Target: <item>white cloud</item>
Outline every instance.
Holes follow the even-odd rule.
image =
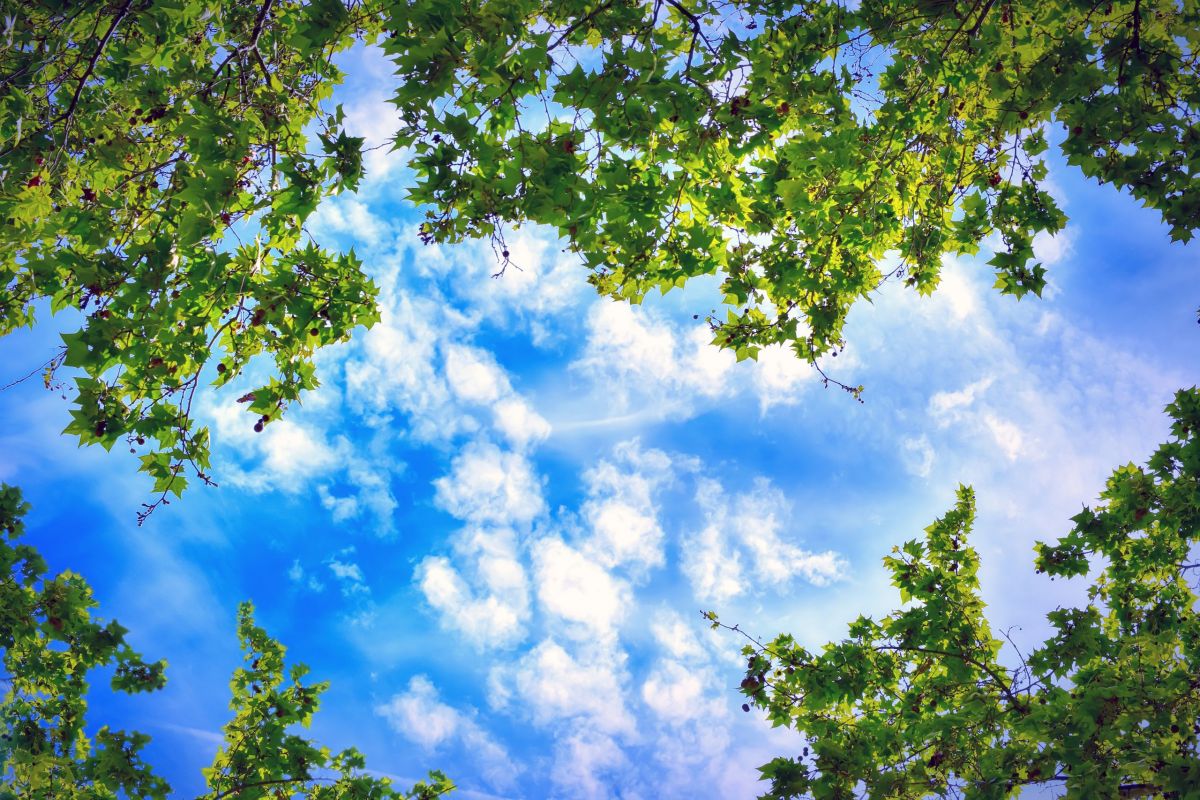
[[[323,583],[314,575],[308,575],[301,564],[300,559],[295,559],[288,571],[288,577],[291,582],[315,592],[322,592],[325,588]]]
[[[344,235],[359,246],[377,244],[391,233],[390,226],[371,211],[369,205],[356,195],[342,194],[322,202],[314,213],[307,225],[319,237],[326,235]]]
[[[742,594],[753,586],[781,586],[798,577],[819,587],[844,576],[845,561],[833,551],[811,552],[788,540],[780,516],[789,514],[789,506],[784,496],[765,479],[758,479],[751,491],[727,498],[720,484],[708,478],[698,481],[697,501],[706,511],[706,525],[696,538],[684,539],[683,570],[691,581],[696,595],[701,600],[723,600]]]
[[[1059,264],[1074,253],[1074,228],[1067,228],[1054,235],[1042,231],[1035,234],[1032,244],[1035,257],[1046,266]]]
[[[738,364],[733,352],[711,345],[712,333],[707,324],[673,324],[660,313],[645,306],[602,300],[593,303],[587,317],[588,340],[582,354],[571,364],[572,368],[590,379],[593,385],[603,392],[607,407],[628,408],[635,405],[654,412],[657,417],[689,416],[709,405],[729,402],[745,394],[757,399],[761,414],[774,406],[797,404],[817,377],[811,365],[796,356],[791,349],[777,344],[760,349],[756,360]],[[838,359],[840,367],[853,366],[855,360],[844,352]]]
[[[741,562],[741,554],[730,546],[719,528],[711,524],[705,526],[696,537],[685,537],[682,558],[682,569],[689,579],[695,596],[700,599],[720,602],[742,594],[746,589]]]
[[[721,717],[724,704],[721,699],[710,695],[715,686],[719,685],[708,671],[673,660],[663,660],[642,684],[641,694],[643,701],[659,718],[672,725],[703,718]]]
[[[582,354],[571,367],[587,377],[622,409],[636,400],[657,404],[660,416],[691,410],[697,399],[711,399],[728,396],[732,390],[729,382],[735,360],[731,353],[710,346],[711,334],[703,324],[678,329],[649,308],[604,299],[592,304],[586,320],[588,338]]]
[[[983,421],[997,445],[1007,458],[1011,461],[1015,460],[1021,454],[1023,447],[1023,437],[1019,428],[1012,422],[1002,419],[991,413],[985,413],[982,417]]]
[[[366,582],[360,566],[356,563],[351,561],[341,561],[337,557],[329,559],[326,563],[341,587],[341,591],[344,596],[349,596],[361,594],[369,594],[370,590]],[[355,548],[351,547],[342,551],[339,555],[343,557],[353,555]]]
[[[975,402],[993,383],[996,378],[988,376],[976,381],[957,391],[935,393],[929,400],[929,413],[939,425],[944,425],[959,418],[961,412],[972,406]]]
[[[446,347],[445,366],[445,374],[450,387],[458,398],[470,403],[485,405],[493,404],[504,394],[508,393],[510,389],[507,378],[504,373],[488,354],[476,348],[455,344]]]
[[[217,479],[239,488],[254,492],[278,491],[293,494],[316,488],[321,503],[338,523],[359,518],[366,512],[373,519],[373,530],[382,535],[390,533],[394,526],[392,516],[397,504],[391,492],[390,475],[398,467],[391,458],[383,457],[366,460],[345,435],[329,436],[327,415],[338,412],[325,410],[327,399],[336,389],[323,388],[308,394],[305,405],[291,409],[287,418],[267,424],[261,434],[253,431],[254,418],[239,403],[206,401],[202,413],[213,422],[215,444],[221,448],[221,465]],[[328,481],[338,477],[343,485],[335,490]]]
[[[643,450],[637,440],[620,443],[614,448],[611,459],[601,460],[583,475],[589,498],[580,509],[591,533],[583,546],[586,552],[607,568],[625,566],[638,576],[663,563],[663,532],[657,517],[656,492],[674,479],[672,459],[665,453],[656,449]]]
[[[318,493],[322,506],[331,513],[333,521],[337,523],[344,522],[356,518],[361,510],[357,496],[335,496],[327,485],[318,486]]]
[[[680,340],[680,381],[702,397],[718,397],[725,393],[727,384],[737,367],[735,354],[712,345],[713,334],[706,325],[688,327],[678,335]]]
[[[690,660],[705,657],[705,652],[698,642],[693,630],[676,611],[665,611],[657,615],[651,626],[651,631],[660,649],[674,659]]]
[[[967,276],[964,270],[960,268],[956,259],[946,254],[942,259],[942,270],[934,297],[949,307],[952,319],[958,323],[966,320],[978,312],[979,304],[975,285]]]
[[[411,434],[422,442],[443,442],[478,429],[478,424],[457,407],[454,396],[444,378],[439,348],[455,337],[462,336],[462,322],[433,300],[389,296],[381,306],[381,321],[364,334],[345,364],[345,392],[347,404],[369,422],[390,423],[390,414],[397,410],[407,416]]]
[[[815,373],[811,365],[797,357],[791,349],[781,345],[770,345],[760,350],[753,368],[753,380],[758,394],[761,411],[765,411],[774,405],[792,405],[798,402],[805,385],[815,380]]]
[[[936,393],[930,399],[928,408],[931,417],[941,428],[956,422],[962,430],[981,429],[989,433],[991,439],[1009,461],[1015,461],[1023,451],[1025,438],[1020,428],[1015,423],[1000,416],[987,404],[978,402],[996,381],[996,376],[990,375],[976,381],[957,391]],[[930,465],[932,462],[932,450],[926,438],[925,445],[928,449]]]
[[[440,701],[436,689],[427,677],[419,675],[411,678],[407,690],[392,697],[388,703],[376,707],[376,712],[387,719],[392,728],[414,742],[428,749],[433,749],[452,738],[457,733],[461,717],[454,709]]]
[[[506,324],[518,321],[528,325],[535,345],[542,345],[561,337],[554,319],[558,315],[574,311],[593,292],[583,279],[584,273],[577,255],[560,252],[560,242],[551,230],[537,226],[526,226],[520,231],[506,231],[505,239],[511,263],[503,275],[497,275],[503,262],[499,252],[487,240],[473,240],[451,248],[437,245],[421,246],[407,245],[414,261],[427,277],[442,280],[475,318]],[[402,238],[410,243],[418,240],[415,224]],[[444,280],[452,274],[453,281]]]
[[[470,442],[453,461],[450,474],[435,481],[437,504],[457,518],[472,522],[506,525],[526,525],[546,510],[541,491],[541,481],[535,474],[528,460],[522,454],[502,451],[490,442]]]
[[[640,308],[624,303],[602,300],[592,304],[587,320],[589,336],[584,356],[576,363],[579,367],[595,374],[611,373],[630,380],[622,381],[617,388],[626,389],[626,384],[653,383],[675,384],[683,381],[676,353],[677,345],[675,335],[671,327]]]
[[[907,472],[918,477],[927,477],[931,472],[935,457],[935,452],[927,436],[923,435],[917,437],[906,437],[900,440],[901,449],[901,458]]]
[[[418,675],[411,678],[406,690],[393,696],[389,701],[376,707],[376,714],[383,716],[394,730],[427,750],[432,750],[454,743],[459,744],[470,759],[480,764],[484,776],[490,785],[499,789],[511,789],[520,771],[505,749],[473,719],[473,714],[465,713],[441,701],[436,688],[426,676]]]
[[[629,767],[629,761],[622,748],[613,737],[593,730],[578,729],[558,741],[555,748],[554,768],[551,779],[568,796],[582,798],[612,798],[612,786],[629,782],[618,778]],[[626,785],[623,795],[635,797],[641,796]]]
[[[589,541],[590,550],[597,553],[606,566],[614,566],[627,561],[632,561],[647,566],[656,566],[662,564],[663,558],[661,546],[662,532],[654,515],[643,508],[636,507],[620,499],[607,498],[603,500],[592,500],[585,505],[584,512],[592,529],[594,538]]]
[[[252,471],[229,470],[226,474],[230,483],[254,491],[275,490],[295,493],[305,486],[308,479],[325,473],[337,466],[338,454],[324,439],[322,433],[290,418],[268,423],[260,434],[253,429],[256,418],[246,412],[243,406],[231,400],[207,405],[204,412],[213,420],[216,440],[226,448],[234,451],[244,459],[258,462]]]
[[[606,640],[613,635],[616,627],[627,612],[631,597],[628,586],[619,579],[615,578],[598,563],[556,537],[549,537],[534,543],[532,552],[538,599],[546,611],[570,623],[574,623],[582,627],[581,636]]]
[[[521,449],[540,442],[550,435],[551,425],[522,399],[518,397],[510,397],[498,402],[494,409],[494,424],[498,431],[515,447]]]
[[[633,734],[635,722],[625,703],[626,691],[624,686],[623,653],[596,646],[585,649],[577,658],[551,638],[541,642],[514,664],[493,667],[490,684],[500,690],[493,693],[493,700],[501,703],[518,701],[539,724],[554,724],[576,719],[584,720],[595,730],[608,734]]]
[[[363,457],[355,456],[348,459],[345,471],[347,484],[356,492],[349,498],[335,498],[331,510],[335,519],[357,519],[365,512],[378,521],[378,533],[384,534],[389,533],[394,529],[393,516],[398,504],[391,490],[392,474],[402,469],[402,465],[393,464],[389,459],[379,457],[368,460]],[[321,494],[322,504],[326,505],[325,494]],[[353,505],[349,504],[348,500],[353,500]]]
[[[455,546],[456,561],[469,569],[468,578],[446,557],[427,556],[417,568],[415,579],[427,601],[439,614],[445,625],[463,633],[470,642],[479,647],[506,647],[518,643],[524,636],[524,624],[529,616],[529,599],[528,578],[516,550],[515,534],[510,530],[467,529],[458,535]]]

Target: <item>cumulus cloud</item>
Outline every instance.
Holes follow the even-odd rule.
[[[346,436],[329,434],[322,417],[303,414],[304,409],[294,409],[292,417],[269,423],[261,433],[253,432],[252,419],[238,403],[232,401],[216,402],[208,400],[202,412],[213,422],[215,442],[222,448],[224,458],[219,479],[241,489],[257,493],[273,491],[295,494],[315,488],[321,503],[338,523],[369,514],[377,533],[384,535],[394,530],[392,516],[397,504],[391,490],[390,477],[396,466],[391,459],[383,458],[368,461]],[[319,389],[313,396],[319,408],[322,401]],[[336,490],[331,484],[335,481],[342,485]]]
[[[706,511],[706,524],[697,536],[684,539],[683,569],[691,581],[696,596],[703,600],[725,600],[754,590],[759,587],[779,587],[798,577],[819,586],[841,578],[846,568],[844,560],[833,551],[815,552],[808,550],[789,540],[795,535],[785,529],[780,517],[789,514],[789,505],[781,492],[764,479],[758,479],[751,491],[728,496],[718,483],[710,479],[698,481],[697,501]]]
[[[752,373],[753,381],[759,399],[760,411],[765,411],[775,405],[791,405],[800,401],[800,393],[806,384],[815,380],[815,373],[811,365],[797,357],[791,349],[781,345],[771,345],[760,349]],[[843,358],[841,363],[846,366],[851,359]]]
[[[613,576],[600,564],[556,537],[549,537],[534,543],[532,555],[539,602],[547,612],[578,627],[580,637],[608,639],[613,635],[616,627],[627,612],[631,599],[628,584]]]
[[[496,403],[493,410],[495,427],[515,448],[524,449],[547,438],[551,432],[551,425],[521,397],[508,397]]]
[[[654,313],[639,306],[603,300],[592,303],[587,319],[588,338],[583,353],[571,366],[614,391],[622,404],[627,405],[635,394],[652,394],[677,406],[690,404],[690,399],[696,395],[712,398],[727,393],[727,376],[734,363],[733,354],[708,347],[703,327],[695,326],[692,331],[682,332]]]
[[[928,403],[929,413],[938,424],[944,425],[961,418],[961,415],[975,403],[977,399],[985,393],[995,380],[994,376],[986,376],[956,391],[941,391],[932,395]]]
[[[706,657],[705,651],[700,645],[695,635],[695,626],[687,624],[677,611],[665,611],[659,613],[651,624],[651,631],[657,644],[662,651],[674,659],[691,660]]]
[[[619,408],[639,407],[655,409],[659,417],[691,415],[706,407],[745,396],[756,399],[762,414],[773,406],[798,404],[815,378],[815,371],[789,348],[773,344],[760,350],[755,360],[737,364],[734,353],[711,345],[712,333],[706,324],[677,324],[648,307],[602,300],[592,304],[586,321],[588,337],[583,351],[571,365],[574,370],[590,379]],[[839,356],[839,366],[852,366],[852,355]]]
[[[605,734],[633,734],[636,722],[625,701],[626,695],[623,651],[601,646],[574,645],[582,652],[573,654],[553,639],[545,639],[515,662],[494,667],[489,678],[493,701],[508,707],[518,704],[540,724],[553,724],[573,720],[583,720],[594,729]]]
[[[493,404],[504,394],[508,393],[510,389],[506,375],[487,352],[460,344],[453,344],[446,347],[445,362],[445,375],[451,389],[458,398],[469,403],[480,404]]]
[[[303,567],[299,559],[295,559],[287,574],[289,579],[292,583],[318,593],[324,591],[325,586],[316,575],[309,574]]]
[[[991,434],[998,447],[1008,460],[1013,461],[1022,453],[1024,438],[1019,427],[1012,422],[1001,418],[990,412],[982,415],[982,420],[987,429]]]
[[[659,523],[655,495],[664,486],[672,482],[674,475],[672,459],[665,452],[655,449],[643,450],[638,441],[632,440],[616,445],[611,459],[602,459],[583,474],[589,497],[580,510],[591,534],[584,545],[586,552],[607,568],[625,566],[637,575],[662,564],[664,532]]]
[[[931,472],[935,457],[935,452],[927,436],[922,435],[918,437],[906,437],[900,440],[902,458],[906,471],[918,477],[927,477]]]
[[[336,556],[329,559],[326,563],[340,587],[342,594],[347,597],[357,595],[370,595],[370,589],[366,582],[361,567],[355,562],[348,559],[355,554],[355,547],[349,547],[340,551]]]
[[[462,321],[433,300],[399,296],[386,298],[381,308],[381,321],[364,334],[345,362],[345,395],[348,406],[371,424],[387,424],[397,412],[404,415],[411,435],[421,442],[443,442],[478,429],[478,423],[460,408],[445,378],[441,348],[464,335]]]
[[[611,735],[584,728],[570,732],[556,743],[553,776],[553,782],[570,796],[581,798],[607,798],[611,796],[611,787],[615,784],[628,782],[615,779],[629,767],[629,760],[620,744]]]
[[[491,442],[475,441],[468,444],[453,460],[449,474],[435,481],[437,505],[452,515],[468,522],[504,525],[527,525],[545,510],[541,480],[526,457],[519,453],[503,451]]]
[[[661,719],[670,724],[675,725],[698,719],[720,717],[724,704],[721,698],[712,695],[712,689],[719,684],[707,670],[673,660],[662,660],[642,684],[641,695],[643,702]]]
[[[508,529],[490,530],[470,528],[456,536],[455,561],[443,556],[428,556],[417,567],[415,579],[426,600],[438,613],[444,625],[460,632],[473,644],[480,647],[507,647],[517,643],[524,637],[524,624],[529,616],[529,597],[528,578],[516,548],[516,534]]]
[[[388,702],[375,706],[376,713],[385,718],[392,729],[427,750],[434,750],[456,744],[473,760],[478,763],[485,779],[493,788],[503,790],[512,788],[521,770],[510,757],[506,749],[475,721],[473,711],[461,711],[443,702],[435,686],[425,675],[418,675],[411,678],[405,691],[394,695]]]
[[[473,320],[486,319],[505,326],[516,324],[528,327],[535,345],[546,345],[563,337],[553,321],[556,316],[573,313],[593,292],[583,279],[584,273],[577,255],[560,252],[560,243],[550,228],[526,226],[519,230],[505,233],[505,245],[509,252],[510,266],[498,275],[502,262],[498,249],[487,240],[473,240],[451,248],[437,245],[415,247],[409,243],[408,250],[424,276],[445,284],[456,300],[469,309]],[[419,241],[415,224],[403,238],[406,243]]]
[[[988,375],[956,391],[946,391],[935,393],[930,399],[928,406],[930,416],[941,428],[954,424],[961,429],[969,430],[973,428],[987,433],[997,449],[1010,461],[1016,460],[1023,450],[1026,438],[1017,424],[994,410],[996,404],[986,403],[982,399],[996,380],[996,376]],[[1006,405],[1013,405],[1010,400]]]

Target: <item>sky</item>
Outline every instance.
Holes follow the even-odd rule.
[[[1000,297],[983,259],[947,259],[940,289],[930,298],[891,284],[850,312],[845,353],[825,364],[832,377],[866,387],[863,403],[820,383],[811,368],[780,349],[742,363],[711,347],[701,316],[715,305],[715,283],[702,281],[635,307],[597,297],[580,263],[548,232],[528,227],[510,235],[511,268],[499,279],[489,245],[422,246],[416,233],[422,214],[404,200],[412,175],[387,147],[368,152],[363,187],[322,205],[309,227],[325,245],[353,247],[381,288],[382,321],[319,356],[321,387],[260,434],[235,398],[255,383],[253,375],[202,396],[200,414],[213,431],[216,488],[193,488],[138,527],[135,515],[151,490],[131,455],[79,447],[59,433],[69,421],[67,401],[32,379],[0,393],[0,481],[19,484],[32,504],[27,534],[55,569],[80,572],[93,584],[103,617],[119,619],[145,656],[168,659],[168,688],[134,698],[93,690],[91,721],[150,734],[149,758],[183,798],[197,794],[227,718],[228,676],[241,661],[234,632],[237,604],[253,600],[260,623],[329,686],[310,733],[319,743],[362,749],[372,770],[409,784],[433,767],[448,772],[466,798],[754,797],[759,764],[801,748],[799,736],[741,711],[742,640],[704,624],[702,609],[761,637],[788,631],[810,648],[837,638],[858,614],[882,615],[899,605],[879,560],[950,508],[959,483],[975,486],[982,587],[992,624],[1026,646],[1040,641],[1048,610],[1080,599],[1085,585],[1033,574],[1033,544],[1068,532],[1070,516],[1095,499],[1113,467],[1144,460],[1168,432],[1163,409],[1177,389],[1195,384],[1200,363],[1195,247],[1172,244],[1156,213],[1054,161],[1049,181],[1071,220],[1062,234],[1035,243],[1051,281],[1042,299]],[[344,59],[350,79],[339,92],[351,131],[377,146],[393,132],[387,63],[376,52],[359,50]],[[46,317],[39,328],[0,338],[0,386],[45,362],[72,321]]]

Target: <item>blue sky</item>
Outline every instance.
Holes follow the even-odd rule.
[[[472,797],[748,797],[757,794],[756,766],[800,747],[798,738],[740,710],[741,641],[706,629],[698,612],[710,608],[760,636],[787,630],[814,647],[836,636],[858,613],[884,613],[898,602],[878,563],[891,545],[913,537],[950,506],[959,481],[978,490],[981,577],[995,627],[1036,642],[1045,611],[1079,598],[1082,587],[1032,574],[1032,543],[1067,531],[1069,516],[1095,498],[1113,466],[1144,459],[1168,430],[1162,409],[1176,389],[1197,382],[1196,249],[1172,244],[1154,213],[1056,163],[1050,179],[1071,220],[1063,234],[1036,244],[1051,273],[1043,300],[998,297],[983,259],[948,260],[941,289],[928,299],[894,285],[852,311],[846,353],[826,364],[833,376],[866,386],[865,405],[819,385],[812,370],[780,350],[742,364],[707,345],[707,331],[691,317],[714,307],[715,285],[703,281],[635,308],[595,297],[579,264],[545,231],[522,229],[509,237],[515,269],[493,281],[496,259],[485,243],[424,247],[416,236],[421,214],[403,201],[410,179],[401,155],[370,152],[363,190],[324,205],[310,227],[325,243],[355,248],[381,286],[382,323],[321,355],[322,387],[261,435],[235,400],[254,378],[203,396],[201,413],[214,430],[217,489],[193,489],[138,528],[134,517],[149,488],[124,453],[80,449],[58,433],[68,422],[67,402],[30,380],[0,394],[0,480],[20,484],[33,505],[28,534],[56,569],[76,569],[93,582],[104,616],[119,618],[143,653],[170,661],[166,691],[132,699],[95,692],[93,720],[150,733],[152,758],[182,796],[196,793],[226,717],[227,678],[239,659],[233,629],[238,601],[253,599],[261,623],[330,686],[312,731],[332,747],[359,746],[372,768],[408,782],[441,767]],[[346,60],[351,80],[340,94],[352,130],[378,145],[392,132],[387,64],[376,54],[357,51]],[[49,358],[66,319],[0,340],[0,385]]]

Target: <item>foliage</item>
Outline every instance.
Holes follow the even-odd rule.
[[[149,736],[101,727],[92,739],[85,730],[88,686],[87,674],[96,668],[114,667],[111,688],[125,692],[153,691],[165,685],[164,662],[147,663],[124,641],[126,630],[114,621],[106,623],[93,618],[91,611],[97,604],[87,582],[69,571],[48,579],[46,563],[32,546],[18,542],[25,528],[21,518],[29,508],[16,488],[0,484],[0,638],[7,691],[0,709],[0,798],[117,797],[118,790],[132,797],[166,798],[168,787],[140,757]]]
[[[1200,223],[1200,188],[1196,175],[1200,7],[1193,1],[867,0],[858,5],[834,0],[694,0],[461,3],[450,0],[416,0],[388,8],[386,48],[403,80],[395,99],[405,123],[398,141],[415,147],[416,201],[430,205],[425,235],[439,241],[496,233],[505,221],[551,224],[583,257],[597,290],[636,302],[652,289],[668,290],[702,274],[722,274],[727,314],[710,316],[716,342],[747,358],[768,342],[788,343],[807,360],[840,348],[847,310],[892,274],[924,293],[936,287],[943,253],[974,253],[989,233],[1003,241],[993,259],[1000,291],[1019,296],[1044,286],[1044,269],[1033,261],[1032,236],[1061,229],[1065,218],[1043,186],[1048,123],[1055,120],[1066,129],[1063,153],[1087,175],[1119,185],[1162,213],[1176,238],[1188,239]],[[900,265],[886,276],[880,259],[897,252]]]
[[[300,663],[285,671],[284,648],[254,623],[252,605],[243,602],[239,610],[238,633],[247,666],[237,669],[231,682],[233,718],[224,728],[225,741],[205,776],[212,800],[233,796],[242,800],[299,796],[317,800],[431,800],[453,789],[453,785],[441,772],[431,772],[429,783],[421,782],[406,794],[392,789],[388,778],[374,778],[360,772],[366,766],[362,754],[351,748],[335,754],[287,730],[296,723],[307,728],[318,706],[318,697],[327,687],[327,683],[304,685],[300,682],[309,670]]]
[[[155,492],[180,494],[187,482],[186,463],[201,480],[209,480],[208,435],[191,424],[190,407],[202,379],[225,384],[257,353],[270,353],[276,366],[272,380],[242,397],[262,429],[305,389],[316,386],[311,354],[321,345],[345,339],[353,327],[376,320],[375,290],[353,253],[330,253],[314,244],[302,226],[323,195],[355,187],[362,174],[360,140],[343,133],[341,109],[320,110],[340,75],[331,58],[365,30],[363,12],[332,1],[266,0],[259,6],[237,2],[126,0],[122,2],[5,2],[6,29],[0,38],[0,289],[0,335],[34,321],[34,303],[47,297],[54,312],[73,307],[84,314],[80,329],[63,337],[65,348],[47,364],[47,383],[57,365],[79,368],[69,433],[110,448],[120,441],[141,455],[141,469],[154,479]],[[246,217],[254,217],[233,245],[222,240]],[[308,129],[315,129],[320,151],[309,153]]]
[[[166,799],[170,788],[141,757],[150,736],[101,727],[91,737],[86,730],[88,673],[99,668],[113,668],[111,688],[127,693],[157,690],[165,684],[165,662],[146,663],[125,641],[126,630],[114,621],[105,623],[91,617],[97,601],[82,577],[69,572],[47,579],[45,562],[32,546],[20,542],[27,505],[16,488],[0,484],[0,644],[8,689],[0,708],[0,800],[107,800],[119,797]],[[393,789],[388,779],[364,775],[364,757],[352,748],[335,754],[288,730],[297,724],[308,727],[326,684],[301,684],[308,668],[294,664],[285,675],[284,648],[255,624],[248,602],[239,609],[238,633],[248,666],[237,669],[231,682],[233,719],[224,727],[225,738],[211,768],[205,771],[208,800],[226,798],[306,797],[312,800],[430,800],[451,790],[454,785],[438,771],[406,793]]]
[[[86,314],[47,367],[48,383],[61,363],[80,370],[70,433],[108,448],[121,441],[137,453],[163,499],[184,489],[187,468],[208,481],[208,435],[191,421],[192,397],[203,379],[225,384],[260,352],[275,360],[271,380],[244,396],[259,431],[315,383],[312,351],[376,320],[373,286],[353,253],[332,254],[311,241],[302,225],[324,195],[355,187],[362,175],[361,141],[345,134],[340,109],[322,109],[340,75],[331,57],[357,40],[379,41],[396,66],[399,137],[419,177],[411,198],[431,206],[421,236],[428,242],[492,236],[503,268],[508,262],[504,226],[535,222],[552,226],[582,258],[599,292],[634,301],[702,275],[720,275],[728,311],[708,315],[716,343],[752,358],[765,343],[786,343],[809,361],[839,349],[848,308],[894,275],[924,293],[936,288],[943,253],[972,253],[993,233],[998,289],[1017,296],[1042,289],[1045,270],[1033,260],[1032,236],[1061,229],[1065,218],[1043,186],[1048,123],[1064,125],[1063,153],[1087,175],[1119,185],[1162,213],[1176,239],[1188,240],[1200,219],[1196,173],[1199,10],[1194,0],[940,0],[867,2],[744,0],[512,0],[502,3],[400,0],[107,0],[0,0],[6,21],[0,47],[0,334],[30,323],[39,299]],[[899,255],[894,270],[881,266],[888,252]]]
[[[967,543],[974,515],[973,491],[961,487],[955,508],[927,529],[923,540],[909,540],[884,561],[906,607],[881,619],[860,617],[850,625],[847,638],[811,653],[788,635],[745,647],[749,664],[740,691],[775,724],[801,731],[807,743],[800,758],[778,758],[761,768],[772,787],[766,797],[869,798],[963,797],[984,799],[1014,797],[1027,785],[1060,785],[1069,799],[1156,796],[1189,799],[1200,797],[1200,622],[1197,593],[1187,580],[1200,536],[1200,389],[1181,391],[1170,406],[1173,439],[1160,447],[1143,469],[1130,464],[1112,473],[1098,508],[1086,508],[1073,518],[1076,527],[1056,543],[1037,545],[1037,571],[1056,578],[1095,575],[1084,607],[1050,611],[1051,637],[1010,668],[1000,658],[1001,645],[984,616],[977,578],[978,555]],[[722,625],[711,611],[707,616],[715,628]]]

